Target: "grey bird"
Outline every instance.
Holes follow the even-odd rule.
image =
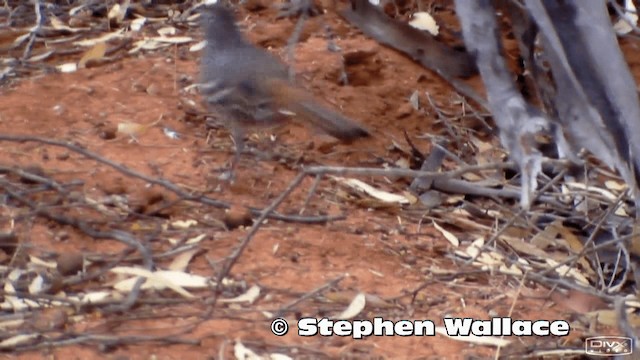
[[[245,129],[250,126],[263,125],[271,125],[294,117],[302,123],[308,123],[343,141],[350,141],[370,135],[369,131],[357,122],[321,104],[309,93],[289,80],[289,74],[287,66],[267,51],[248,42],[239,31],[232,12],[222,5],[205,6],[201,13],[206,42],[201,62],[201,92],[207,105],[221,116],[225,124],[230,130],[236,146],[236,152],[229,171],[232,176],[244,146]]]

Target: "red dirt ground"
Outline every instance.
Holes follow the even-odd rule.
[[[281,155],[285,160],[259,159],[254,155],[245,155],[238,170],[236,185],[228,186],[216,178],[233,153],[233,144],[226,129],[213,130],[208,141],[202,118],[186,117],[180,99],[197,98],[180,90],[197,81],[199,52],[189,52],[185,45],[118,60],[72,73],[25,77],[2,90],[0,105],[0,134],[23,134],[72,141],[111,160],[154,177],[163,177],[184,187],[239,206],[266,207],[298,173],[291,164],[320,164],[350,166],[379,166],[408,158],[391,148],[393,141],[408,148],[402,132],[407,131],[418,148],[428,154],[431,144],[428,135],[447,135],[436,123],[433,111],[419,113],[410,107],[408,97],[417,89],[424,104],[426,91],[441,108],[459,113],[458,97],[442,79],[399,54],[367,38],[333,14],[309,19],[301,42],[296,48],[295,66],[302,83],[315,94],[374,130],[375,137],[350,144],[336,144],[332,139],[296,125],[254,130],[248,144],[263,153]],[[578,329],[564,339],[517,338],[508,352],[558,345],[578,348],[583,345],[582,335],[607,334],[614,330],[590,327],[579,319],[580,311],[553,301],[548,289],[524,286],[508,277],[483,273],[451,280],[434,274],[434,270],[464,271],[446,255],[452,247],[427,221],[426,225],[405,217],[399,208],[371,209],[325,178],[303,214],[346,214],[348,218],[321,226],[271,221],[262,227],[231,272],[231,277],[250,286],[258,284],[266,294],[242,314],[235,305],[218,304],[219,310],[184,334],[180,327],[199,319],[208,307],[198,300],[171,305],[141,305],[124,314],[102,316],[98,313],[66,325],[67,331],[128,335],[176,334],[181,339],[200,340],[199,345],[144,342],[107,350],[95,346],[71,345],[3,357],[67,359],[206,359],[231,358],[234,339],[261,353],[284,352],[295,358],[294,348],[306,357],[424,359],[494,358],[496,348],[451,340],[442,336],[369,338],[357,341],[339,337],[298,337],[293,330],[285,337],[273,336],[261,311],[274,311],[343,274],[349,275],[325,295],[327,302],[304,301],[285,317],[293,322],[296,316],[328,316],[342,311],[359,291],[379,297],[379,305],[371,300],[361,317],[383,316],[389,319],[431,319],[439,325],[444,315],[485,319],[498,315],[522,319],[567,319]],[[39,164],[50,175],[61,181],[79,179],[86,181],[79,190],[87,197],[99,198],[120,191],[134,201],[143,201],[148,193],[146,184],[70,151],[37,143],[0,143],[0,162],[9,165]],[[212,264],[228,255],[249,230],[243,227],[227,231],[220,225],[224,210],[182,203],[168,211],[168,219],[122,219],[124,229],[196,218],[201,222],[186,235],[168,230],[157,237],[208,235],[199,247],[204,251],[189,264],[188,272],[216,278]],[[90,239],[72,228],[38,219],[28,224],[20,224],[21,244],[33,255],[79,252],[87,254],[117,254],[126,247],[116,241]],[[246,12],[242,22],[252,40],[281,56],[296,20],[275,18],[274,9],[258,13]],[[330,25],[336,35],[335,43],[346,53],[363,52],[364,60],[346,68],[352,85],[340,86],[337,80],[341,70],[340,53],[327,52],[324,23]],[[156,125],[137,135],[137,143],[120,134],[113,141],[100,138],[103,129],[127,122],[147,124],[157,121]],[[299,211],[314,180],[309,179],[278,208],[282,214]],[[385,186],[388,191],[401,192],[407,183],[362,176],[361,180]],[[161,130],[166,126],[180,133],[181,139],[168,139]],[[182,34],[202,38],[199,29],[188,29]],[[633,58],[631,67],[638,76],[638,60]],[[193,292],[206,299],[211,292]],[[454,17],[445,12],[441,16],[449,21]],[[139,312],[141,320],[128,319]],[[413,300],[411,292],[422,287]]]

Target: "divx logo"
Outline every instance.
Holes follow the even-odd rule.
[[[600,337],[591,337],[586,339],[585,346],[585,350],[588,355],[597,356],[605,356],[628,355],[633,353],[633,343],[632,339],[627,337],[607,336],[602,336]]]

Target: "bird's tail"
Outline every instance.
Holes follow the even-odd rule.
[[[280,107],[294,114],[289,114],[301,120],[308,122],[332,136],[343,141],[349,141],[370,136],[370,132],[365,127],[354,120],[348,118],[334,110],[317,102],[311,95],[304,90],[294,86],[287,81],[279,80],[272,80],[269,88],[274,94],[273,98],[278,99]]]
[[[291,109],[297,114],[306,120],[310,121],[313,125],[324,131],[328,134],[341,140],[349,141],[368,136],[370,135],[369,131],[355,121],[344,116],[335,111],[312,100],[308,101],[301,101],[296,104],[296,108]]]

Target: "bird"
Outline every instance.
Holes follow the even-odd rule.
[[[236,24],[235,18],[231,10],[220,4],[204,6],[201,12],[201,24],[206,42],[201,59],[200,92],[208,108],[216,112],[230,132],[235,144],[235,155],[232,159],[229,171],[231,179],[244,147],[244,136],[247,128],[253,126],[278,124],[291,118],[295,118],[320,129],[337,139],[348,142],[371,135],[370,131],[361,124],[322,104],[311,94],[291,80],[288,67],[268,51],[252,44],[242,34]]]

